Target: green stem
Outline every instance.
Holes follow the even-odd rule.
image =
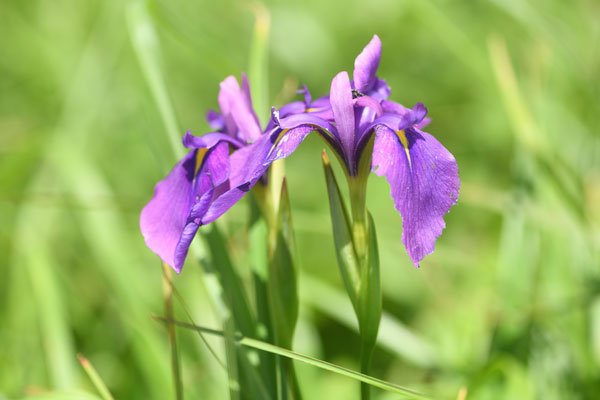
[[[360,355],[361,367],[360,371],[362,374],[369,375],[370,369],[371,360],[374,348],[374,343],[369,343],[363,342],[361,346],[361,351]],[[365,382],[361,382],[361,400],[370,400],[370,385]]]
[[[361,179],[357,177],[350,177],[348,181],[350,196],[350,200],[352,219],[352,229],[355,248],[360,265],[363,265],[368,253],[368,237],[366,203],[366,179]]]

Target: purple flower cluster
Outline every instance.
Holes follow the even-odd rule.
[[[289,156],[310,132],[316,132],[324,138],[342,161],[349,179],[364,178],[359,168],[361,161],[370,161],[372,172],[386,177],[391,188],[391,194],[396,208],[403,218],[403,242],[415,266],[434,249],[435,241],[445,227],[443,217],[457,201],[460,184],[456,160],[450,152],[431,135],[422,130],[428,123],[426,107],[419,102],[411,109],[389,100],[390,90],[388,84],[376,76],[381,54],[381,40],[376,35],[356,58],[352,81],[347,72],[340,72],[333,78],[329,95],[313,100],[305,86],[302,91],[305,101],[297,101],[272,110],[272,117],[265,129],[261,128],[253,108],[247,79],[243,75],[241,88],[235,78],[230,76],[221,83],[218,100],[220,112],[209,111],[206,118],[214,132],[198,137],[186,133],[182,142],[189,152],[155,188],[154,196],[142,211],[140,225],[147,245],[177,272],[181,270],[191,242],[200,226],[213,222],[244,196],[264,175],[273,161]]]

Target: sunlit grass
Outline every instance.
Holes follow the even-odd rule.
[[[482,1],[463,3],[435,1],[310,2],[301,7],[273,1],[254,8],[239,2],[141,2],[63,0],[50,3],[9,1],[0,4],[2,48],[0,67],[0,259],[3,274],[0,291],[0,398],[98,398],[97,391],[78,363],[77,352],[85,354],[115,398],[175,398],[167,330],[150,317],[164,313],[161,264],[145,247],[138,228],[138,213],[154,186],[175,161],[179,137],[187,128],[198,134],[209,130],[202,117],[207,108],[215,108],[218,83],[227,75],[248,71],[268,95],[257,101],[268,105],[284,92],[286,78],[305,83],[316,94],[324,93],[334,72],[351,69],[353,57],[375,32],[385,43],[380,73],[391,83],[394,98],[409,105],[423,100],[432,115],[431,131],[456,155],[463,183],[459,204],[450,214],[435,253],[417,270],[412,267],[400,243],[401,221],[392,206],[385,181],[372,177],[367,199],[378,229],[385,311],[372,371],[373,376],[441,398],[455,398],[467,388],[467,399],[592,398],[600,391],[600,231],[600,100],[597,81],[600,71],[598,5],[590,1]],[[311,137],[285,164],[299,255],[300,319],[293,350],[357,371],[358,330],[337,271],[320,158],[323,141]],[[183,392],[186,398],[228,398],[230,388],[226,372],[196,334],[177,335]],[[223,308],[216,277],[198,267],[197,258],[207,259],[201,243],[183,274],[171,278],[196,324],[218,327]],[[358,383],[311,366],[297,367],[305,398],[358,398]],[[228,237],[232,267],[249,281],[248,244],[241,233],[247,220],[247,203],[238,206],[217,225]],[[268,72],[251,56],[265,51],[253,35],[255,16],[269,11]],[[227,358],[223,339],[206,338],[223,361]],[[182,304],[174,297],[174,315],[187,321]],[[378,389],[374,398],[395,398]]]

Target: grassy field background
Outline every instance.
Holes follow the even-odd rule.
[[[87,356],[115,396],[121,399],[173,399],[167,333],[151,316],[163,313],[160,262],[144,245],[138,226],[139,211],[152,194],[152,187],[176,162],[171,139],[189,129],[198,134],[208,131],[203,112],[215,107],[219,81],[256,67],[252,42],[257,9],[269,16],[268,79],[266,105],[281,105],[299,83],[306,83],[316,96],[326,92],[335,72],[352,69],[354,58],[375,32],[384,41],[380,74],[392,86],[392,98],[410,107],[419,100],[428,106],[433,121],[429,129],[457,158],[462,181],[459,203],[446,218],[448,227],[420,269],[413,268],[401,243],[401,220],[393,208],[385,180],[372,176],[367,200],[377,225],[382,267],[385,315],[373,369],[374,376],[448,400],[468,392],[468,399],[594,399],[600,392],[600,7],[598,1],[522,0],[408,0],[268,2],[261,4],[232,1],[4,0],[0,4],[0,353],[0,398],[98,398],[75,354]],[[336,266],[320,153],[325,144],[317,136],[309,138],[286,164],[300,263],[301,316],[294,349],[357,370],[358,335],[349,301],[345,297]],[[196,334],[179,330],[183,380],[187,399],[227,399],[227,376]],[[197,324],[219,327],[218,315],[208,293],[211,284],[193,261],[173,280]],[[305,398],[359,399],[356,381],[297,363]],[[243,201],[218,223],[231,239],[231,253],[243,273],[248,248],[243,232],[248,209]],[[377,399],[394,399],[394,395],[374,390]],[[223,351],[219,338],[209,342],[219,352]],[[181,304],[176,301],[176,315],[184,315]]]

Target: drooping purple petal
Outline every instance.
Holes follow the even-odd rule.
[[[183,231],[193,201],[192,192],[192,186],[196,164],[196,150],[192,150],[174,167],[167,177],[158,183],[155,188],[153,197],[142,210],[140,221],[140,226],[146,245],[162,259],[167,264],[177,269],[175,259],[175,249]]]
[[[347,72],[344,71],[337,74],[331,82],[330,101],[332,108],[341,145],[344,151],[344,157],[347,161],[348,165],[353,165],[353,156],[355,140],[355,119],[351,85],[349,79]]]
[[[436,238],[441,234],[445,226],[443,217],[456,202],[458,197],[460,184],[457,164],[453,155],[430,134],[411,128],[399,133],[382,124],[375,127],[376,133],[373,152],[372,166],[375,173],[386,178],[391,186],[391,194],[396,208],[403,217],[403,229],[402,240],[413,263],[418,266],[420,261],[434,250]]]
[[[203,149],[198,150],[199,152],[206,151],[203,156],[201,152],[197,157],[197,162],[201,162],[200,168],[197,172],[191,193],[193,197],[194,201],[191,207],[179,240],[174,251],[174,268],[179,272],[183,265],[191,243],[202,223],[203,218],[212,202],[219,194],[228,189],[228,180],[230,173],[229,150],[227,143],[222,142],[214,147],[207,150]]]
[[[332,146],[333,150],[337,152],[342,159],[345,159],[345,150],[341,147],[342,145],[338,130],[335,126],[328,121],[312,113],[308,113],[292,115],[282,118],[277,110],[273,109],[272,114],[272,121],[281,129],[275,132],[275,137],[271,132],[271,143],[275,144],[281,143],[285,146],[289,146],[288,150],[282,149],[280,154],[283,154],[290,149],[295,149],[311,130],[317,131]],[[280,150],[275,148],[268,154],[276,159],[286,157],[286,156],[277,157],[277,151]],[[285,136],[279,137],[279,135],[292,135],[293,139],[288,139],[289,143],[282,141]],[[281,132],[282,129],[287,132]],[[293,143],[297,143],[296,147]]]
[[[264,163],[268,153],[272,147],[269,136],[265,134],[252,144],[236,151],[228,157],[231,167],[231,171],[228,182],[230,188],[223,192],[213,200],[204,216],[202,218],[202,224],[207,224],[213,221],[222,215],[227,211],[245,195],[258,181],[267,170],[269,166]]]
[[[377,35],[374,35],[370,42],[365,47],[355,60],[353,77],[354,81],[354,88],[360,92],[365,93],[371,90],[375,85],[377,79],[376,75],[380,60],[381,54],[381,41]]]
[[[300,125],[300,126],[287,130],[282,130],[276,131],[276,134],[274,138],[274,143],[264,163],[270,164],[278,159],[286,158],[293,153],[306,137],[310,133],[318,129],[316,127],[309,125]]]

